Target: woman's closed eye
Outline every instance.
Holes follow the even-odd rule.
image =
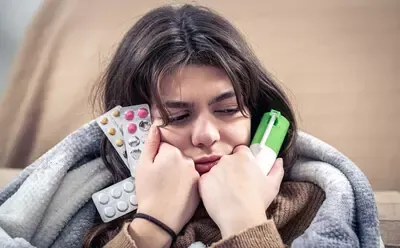
[[[237,107],[233,108],[218,109],[213,112],[224,114],[237,114],[235,113],[239,112],[239,108]]]
[[[179,124],[184,122],[187,121],[190,116],[190,114],[189,113],[186,113],[182,114],[173,116],[169,116],[168,118],[168,122],[171,124]]]
[[[182,114],[172,115],[168,117],[168,123],[171,124],[182,124],[186,122],[191,118],[191,114],[189,113],[184,113]],[[225,108],[214,110],[214,114],[215,113],[222,115],[227,115],[225,116],[233,115],[239,112],[239,108],[237,107],[233,107],[235,108]]]

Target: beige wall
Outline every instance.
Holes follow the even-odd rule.
[[[242,30],[265,65],[285,86],[290,93],[298,111],[301,128],[333,145],[353,160],[369,178],[375,190],[400,189],[400,129],[395,127],[400,127],[400,0],[339,1],[258,1],[236,1],[227,3],[211,4],[214,0],[207,2],[229,18]]]
[[[367,175],[375,190],[400,189],[400,131],[396,128],[400,122],[400,0],[328,1],[254,1],[196,1],[209,6],[223,14],[241,29],[267,68],[284,83],[293,100],[300,118],[300,126],[306,131],[333,145],[352,159]],[[110,0],[99,0],[83,1],[71,0],[67,2],[62,15],[56,14],[58,20],[48,29],[61,28],[64,33],[50,38],[57,41],[55,56],[49,56],[52,71],[39,79],[49,82],[44,89],[43,103],[41,120],[36,128],[38,134],[31,140],[35,147],[30,156],[30,160],[36,158],[70,132],[92,118],[87,102],[87,93],[111,54],[110,47],[114,48],[121,35],[140,14],[165,1],[140,1],[122,0],[110,6]]]
[[[301,119],[301,127],[305,130],[333,145],[352,159],[367,175],[375,189],[400,189],[400,132],[398,128],[400,121],[400,1],[296,1],[290,6],[282,0],[262,4],[262,0],[250,7],[234,6],[244,12],[227,11],[228,15],[237,16],[237,23],[243,30],[266,65],[291,91]],[[243,14],[248,7],[248,15]]]

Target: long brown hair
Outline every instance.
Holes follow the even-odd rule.
[[[230,79],[236,94],[240,110],[244,113],[244,107],[248,107],[251,113],[251,136],[253,136],[263,114],[272,108],[278,110],[290,121],[291,125],[279,156],[284,158],[286,168],[293,164],[295,157],[294,144],[297,126],[293,110],[285,93],[267,72],[250,48],[238,30],[234,28],[230,22],[213,11],[205,7],[189,5],[164,6],[151,11],[138,20],[134,26],[127,32],[115,54],[101,82],[96,89],[97,98],[100,102],[103,111],[107,111],[117,105],[126,106],[146,103],[161,106],[161,113],[166,126],[168,122],[168,114],[160,99],[159,84],[160,80],[163,76],[188,64],[209,65],[223,69]],[[86,234],[84,247],[92,247],[103,246],[119,231],[123,223],[130,220],[132,214],[106,224],[100,222]],[[108,140],[104,137],[101,154],[105,164],[113,176],[113,184],[130,176],[129,172]],[[149,99],[156,99],[153,103]]]

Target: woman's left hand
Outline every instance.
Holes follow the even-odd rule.
[[[263,175],[259,167],[255,158],[248,147],[242,145],[235,148],[232,154],[221,157],[219,163],[212,168],[209,172],[201,176],[199,183],[199,190],[201,198],[207,211],[210,216],[218,226],[221,232],[223,238],[236,234],[248,228],[259,225],[267,221],[266,210],[278,193],[284,172],[282,159],[277,159],[268,175]]]

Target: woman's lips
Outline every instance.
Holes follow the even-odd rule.
[[[195,161],[195,169],[200,173],[198,174],[203,174],[209,172],[213,166],[214,166],[218,163],[221,156],[219,156],[213,155],[215,156],[204,157]]]
[[[199,163],[195,164],[195,169],[200,173],[198,174],[203,174],[209,172],[213,166],[215,166],[218,162],[220,160],[217,160],[217,161],[205,163]]]

